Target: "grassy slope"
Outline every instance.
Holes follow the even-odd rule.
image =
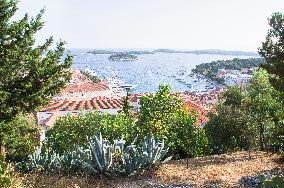
[[[228,155],[224,155],[204,157],[192,159],[189,160],[189,169],[186,168],[186,160],[171,161],[167,164],[162,165],[160,168],[142,173],[133,177],[126,177],[102,179],[93,177],[72,177],[60,176],[28,175],[24,180],[28,186],[25,187],[52,187],[56,188],[69,187],[82,187],[86,188],[95,187],[152,187],[161,184],[166,185],[180,183],[189,183],[194,184],[194,187],[210,187],[218,185],[221,187],[238,187],[238,180],[243,176],[256,174],[264,171],[275,170],[280,170],[284,169],[284,164],[280,163],[278,155],[272,154],[268,154],[264,152],[253,152],[252,159],[248,159],[248,152],[239,152]]]

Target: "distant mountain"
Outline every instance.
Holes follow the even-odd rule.
[[[200,50],[184,51],[168,49],[158,49],[153,51],[154,53],[158,52],[163,53],[189,53],[198,55],[201,54],[206,54],[223,55],[241,56],[259,56],[258,53],[254,52],[238,51],[230,51],[214,49]]]
[[[86,52],[90,54],[96,54],[94,55],[99,54],[114,54],[115,52],[114,51],[104,50],[94,50]]]
[[[121,53],[126,54],[138,55],[145,54],[154,54],[153,52],[149,51],[120,51],[104,50],[94,50],[86,52],[92,54],[98,55],[96,54],[107,54],[111,55],[116,54],[123,54]]]
[[[187,50],[183,51],[181,50],[163,49],[159,49],[151,51],[147,51],[141,50],[142,51],[137,50],[127,51],[128,50],[123,51],[105,50],[96,50],[88,51],[87,53],[98,55],[101,54],[106,54],[111,55],[124,53],[123,54],[139,55],[146,54],[165,53],[187,53],[199,55],[202,54],[206,54],[223,55],[242,56],[250,56],[257,57],[259,56],[258,53],[254,52],[238,51],[230,51],[214,49],[196,50],[189,51]]]

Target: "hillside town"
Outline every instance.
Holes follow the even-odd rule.
[[[55,96],[50,104],[46,107],[37,112],[38,122],[46,131],[50,126],[51,128],[57,118],[70,114],[75,114],[92,111],[106,112],[113,115],[117,115],[120,110],[121,112],[123,105],[123,99],[125,95],[119,94],[119,95],[114,91],[112,83],[105,81],[94,83],[84,75],[77,69],[72,71],[72,77],[68,85],[61,91],[59,95]],[[211,108],[218,102],[219,93],[224,89],[217,89],[207,93],[181,92],[180,96],[186,105],[189,111],[195,110],[198,114],[197,127],[202,125],[209,119],[205,116]],[[140,93],[138,94],[131,94],[129,98],[130,105],[133,111],[137,111],[140,107],[139,103],[141,97],[150,93]]]
[[[252,77],[252,75],[254,68],[250,68],[252,69],[242,69],[241,71],[237,70],[233,70],[219,69],[216,76],[218,78],[224,78],[226,86],[236,86],[247,85]]]

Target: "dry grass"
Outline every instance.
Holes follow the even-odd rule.
[[[172,161],[170,163],[162,165],[160,168],[142,173],[133,177],[124,177],[103,179],[92,177],[75,177],[38,175],[32,174],[26,176],[23,181],[27,187],[45,188],[49,187],[56,188],[73,188],[78,187],[82,188],[105,187],[154,187],[157,185],[164,185],[182,183],[189,183],[194,185],[194,187],[238,187],[238,181],[243,176],[254,175],[264,171],[279,170],[284,170],[284,164],[279,162],[279,157],[275,154],[268,154],[264,152],[254,152],[251,159],[248,158],[248,152],[239,152],[228,155],[213,156],[191,159],[189,159],[189,169],[186,168],[186,160]]]

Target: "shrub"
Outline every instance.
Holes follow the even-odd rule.
[[[201,128],[196,127],[194,124],[196,120],[196,114],[190,113],[192,114],[188,114],[186,111],[182,111],[178,114],[175,126],[172,126],[170,129],[171,134],[169,136],[169,142],[171,151],[175,153],[180,149],[187,154],[187,156],[193,157],[200,156],[204,155],[209,153],[208,140],[204,130]]]
[[[84,148],[88,148],[88,142],[87,137],[91,138],[97,132],[101,132],[108,140],[112,141],[118,137],[123,136],[127,141],[134,136],[131,132],[134,125],[134,120],[120,112],[117,116],[113,116],[109,114],[100,112],[90,112],[88,113],[82,113],[77,116],[69,115],[62,117],[58,120],[57,120],[52,128],[48,130],[46,135],[48,142],[48,147],[51,147],[54,152],[61,154],[69,151],[73,151],[79,146]]]
[[[239,181],[241,187],[256,187],[273,188],[284,187],[284,177],[282,173],[276,172],[264,172],[266,173],[262,173],[256,176],[243,176]]]
[[[34,152],[35,150],[39,145],[39,127],[37,127],[34,117],[31,115],[26,115],[23,114],[19,115],[9,123],[2,123],[2,125],[0,125],[0,132],[5,133],[2,135],[3,139],[3,145],[5,149],[7,159],[16,162],[25,161],[29,160],[28,159],[29,154]]]
[[[233,151],[241,149],[248,149],[252,146],[256,136],[257,130],[255,124],[250,116],[247,111],[246,100],[245,95],[240,88],[236,87],[231,87],[222,94],[222,98],[216,108],[216,113],[209,113],[209,121],[205,125],[205,130],[210,142],[213,147],[214,152],[220,152],[220,150],[227,151]]]
[[[4,156],[0,154],[0,187],[2,188],[15,187],[19,187],[21,183],[15,176],[14,171],[11,165],[6,162],[5,163],[5,158]]]
[[[175,125],[179,111],[183,109],[184,105],[181,99],[177,96],[171,95],[171,89],[169,85],[161,85],[155,95],[150,95],[142,97],[140,101],[141,106],[139,110],[139,120],[137,125],[138,127],[137,134],[140,136],[140,140],[143,140],[143,136],[152,134],[156,135],[158,139],[163,139],[167,140],[167,139],[171,133],[170,128]]]
[[[184,153],[186,153],[191,156],[198,156],[202,155],[206,153],[208,149],[208,141],[206,136],[203,130],[195,127],[197,113],[189,111],[182,100],[179,96],[179,94],[174,95],[171,93],[171,89],[169,85],[161,85],[159,89],[155,95],[149,95],[141,98],[141,106],[139,112],[136,134],[139,135],[139,140],[142,140],[144,135],[149,135],[154,134],[159,140],[165,140],[166,145],[168,145],[170,149],[170,153],[178,155]]]

